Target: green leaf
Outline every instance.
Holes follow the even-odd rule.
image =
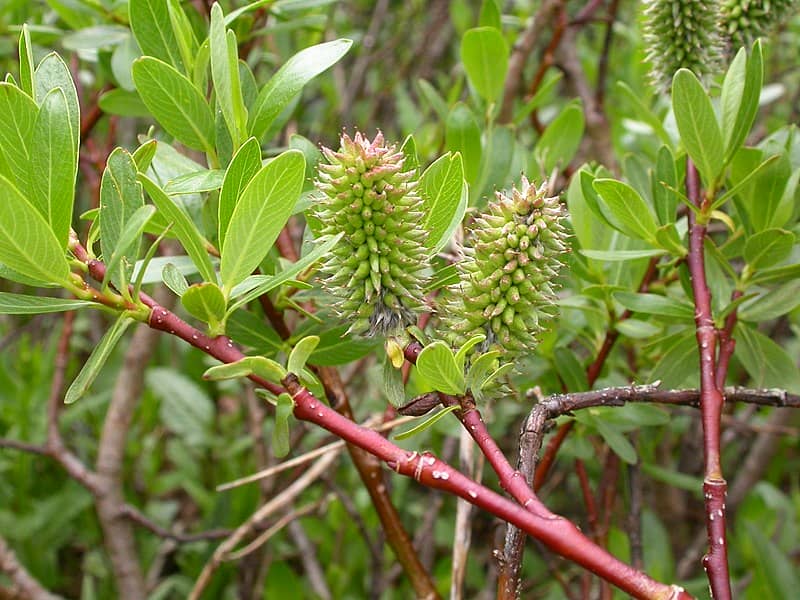
[[[228,309],[230,313],[258,297],[274,289],[280,285],[290,280],[326,255],[329,250],[335,246],[345,233],[339,233],[318,246],[295,263],[275,275],[258,275],[250,276],[231,290],[230,297],[242,296]]]
[[[218,335],[223,332],[217,330],[224,321],[226,312],[226,300],[223,293],[215,283],[205,282],[189,286],[181,296],[181,303],[189,314],[208,324],[214,335]]]
[[[256,138],[251,137],[240,147],[229,164],[223,180],[219,199],[218,214],[218,242],[220,246],[224,245],[225,239],[231,216],[238,201],[243,191],[262,166],[260,146]]]
[[[761,40],[756,40],[751,53],[746,62],[746,67],[743,74],[741,61],[734,71],[733,63],[726,76],[723,86],[721,101],[726,158],[727,163],[745,141],[757,114],[764,72]],[[737,55],[734,64],[744,54],[743,48]],[[728,86],[729,76],[732,82]],[[726,84],[729,89],[726,95]]]
[[[249,127],[249,134],[260,139],[274,121],[293,100],[309,81],[329,68],[341,59],[351,47],[353,41],[346,39],[340,39],[309,47],[299,52],[289,59],[267,83],[259,94],[250,116]]]
[[[286,393],[282,393],[278,396],[275,415],[275,422],[272,434],[272,450],[274,455],[279,458],[286,456],[290,452],[289,418],[293,412],[294,404],[290,395]]]
[[[678,183],[678,177],[674,158],[668,146],[661,146],[658,152],[654,174],[652,190],[654,206],[658,221],[662,225],[672,224],[675,220],[678,197],[671,189],[677,189]]]
[[[425,79],[418,79],[417,84],[422,97],[431,107],[434,111],[438,119],[442,121],[446,120],[449,111],[447,102],[433,85]]]
[[[204,448],[210,446],[213,441],[213,427],[215,416],[215,406],[208,394],[196,382],[184,375],[168,368],[156,367],[147,370],[145,380],[149,389],[160,400],[159,415],[163,424],[186,444],[193,447]]]
[[[0,314],[40,314],[70,311],[85,307],[97,307],[95,302],[73,299],[34,296],[4,292],[0,292]]]
[[[13,183],[21,192],[27,192],[29,184],[29,177],[30,167],[29,162],[32,149],[32,135],[37,116],[38,108],[34,101],[17,87],[5,82],[0,82],[0,114],[5,116],[0,119],[0,173]]]
[[[514,363],[506,363],[501,365],[487,376],[480,385],[478,389],[482,390],[486,389],[490,384],[504,375],[510,372],[514,367]]]
[[[72,133],[72,138],[77,150],[80,142],[80,111],[77,91],[69,68],[60,56],[53,52],[44,58],[38,65],[34,75],[34,99],[39,106],[53,89],[58,88],[63,92],[67,102],[69,121]]]
[[[63,283],[68,279],[70,269],[62,246],[41,214],[28,201],[9,180],[0,175],[0,252],[0,263],[32,279],[48,283]]]
[[[111,71],[119,86],[117,91],[130,94],[134,92],[135,86],[132,79],[131,68],[133,61],[141,55],[140,50],[133,36],[128,31],[123,41],[116,46],[113,50],[110,63]]]
[[[495,189],[502,189],[507,185],[507,181],[514,157],[514,135],[509,127],[503,126],[494,126],[487,136],[482,156],[481,172],[476,185],[470,189],[470,205],[475,205],[484,194],[493,194]]]
[[[160,187],[145,175],[139,174],[138,179],[160,212],[172,226],[178,238],[197,267],[205,281],[216,282],[216,275],[201,235],[197,228],[186,213],[167,196]]]
[[[393,407],[399,407],[405,405],[405,390],[402,372],[400,369],[394,367],[388,356],[384,356],[382,363],[382,389],[387,400]]]
[[[624,262],[638,259],[655,257],[665,255],[666,251],[659,249],[627,250],[608,250],[610,251],[583,249],[579,253],[594,260],[609,262]]]
[[[238,343],[251,348],[255,353],[272,356],[286,349],[286,345],[274,330],[266,324],[264,320],[245,310],[238,310],[228,314],[226,320],[226,333]]]
[[[759,323],[777,318],[793,310],[800,305],[800,280],[795,280],[782,285],[764,294],[743,303],[739,309],[738,315],[741,320],[755,323]]]
[[[414,139],[413,134],[409,134],[402,143],[400,150],[404,157],[404,170],[417,170],[420,166],[415,139]]]
[[[650,322],[633,318],[628,318],[614,324],[614,329],[626,337],[633,339],[647,339],[659,334],[662,332],[662,328]]]
[[[416,365],[419,372],[437,391],[452,395],[463,395],[465,390],[465,383],[463,371],[458,369],[455,357],[450,349],[444,342],[436,341],[424,348],[418,357]]]
[[[223,287],[228,295],[233,287],[247,277],[260,263],[273,244],[289,217],[301,191],[305,167],[303,154],[296,150],[290,150],[279,155],[259,171],[246,187],[231,216],[228,233],[222,246],[220,270]]]
[[[497,0],[482,0],[478,21],[480,26],[486,26],[495,28],[501,31],[501,10],[497,3]]]
[[[793,393],[800,393],[800,370],[787,352],[771,339],[753,328],[740,323],[736,327],[734,336],[737,340],[736,355],[745,369],[752,378],[754,387],[763,388],[781,388]]]
[[[480,96],[489,104],[498,101],[502,95],[504,82],[509,60],[509,47],[503,35],[493,27],[479,27],[467,31],[462,38],[461,45],[461,58],[469,81]]]
[[[168,0],[167,5],[171,27],[177,41],[184,68],[187,74],[193,72],[194,65],[198,50],[198,43],[193,31],[191,22],[182,7],[180,0]]]
[[[116,275],[120,286],[118,289],[127,297],[128,293],[127,287],[128,281],[127,274],[131,271],[138,256],[140,238],[147,224],[156,212],[156,208],[151,205],[142,205],[127,218],[111,255],[105,258],[107,262],[107,269],[103,284],[107,285],[109,278]]]
[[[456,353],[455,356],[456,365],[460,371],[464,370],[467,353],[475,346],[486,340],[486,336],[483,334],[476,334],[469,338]]]
[[[134,61],[132,70],[133,78],[140,96],[150,111],[168,133],[187,146],[214,155],[215,126],[212,111],[200,91],[183,75],[170,65],[156,58],[145,56]]]
[[[712,206],[712,210],[721,206],[732,197],[742,192],[745,200],[751,195],[746,188],[751,187],[755,195],[759,195],[758,202],[760,206],[756,207],[748,203],[747,208],[751,218],[758,216],[754,213],[759,211],[765,213],[759,220],[765,227],[769,225],[769,219],[777,207],[779,199],[763,198],[755,190],[764,191],[765,185],[759,185],[762,175],[769,183],[769,187],[774,189],[773,181],[778,182],[783,180],[779,173],[765,171],[776,162],[782,159],[787,160],[781,155],[777,154],[769,157],[752,169],[748,168],[740,180],[737,173],[732,173],[731,179],[734,180],[734,185],[715,200]],[[751,181],[759,183],[751,183]]]
[[[739,132],[736,127],[736,121],[741,107],[745,86],[747,63],[747,53],[745,48],[740,48],[727,70],[722,86],[720,101],[721,124],[726,157],[730,157],[735,153],[734,146],[737,150],[744,138],[739,139]]]
[[[222,9],[216,2],[212,7],[209,37],[212,75],[216,97],[233,142],[234,149],[238,148],[246,137],[247,121],[247,111],[244,104],[239,76],[238,57],[238,49],[235,36],[232,31],[226,31]]]
[[[97,346],[95,346],[87,360],[65,394],[64,403],[69,404],[73,403],[82,397],[88,390],[101,370],[116,345],[133,321],[123,312],[107,332],[103,336]]]
[[[247,377],[253,374],[273,382],[278,383],[287,375],[287,371],[278,363],[272,360],[262,356],[249,356],[232,363],[217,365],[206,370],[203,377],[209,380],[217,380]]]
[[[108,91],[102,94],[98,100],[98,104],[104,113],[128,117],[149,117],[152,115],[136,92],[117,88]]]
[[[34,66],[30,33],[27,24],[23,24],[19,39],[18,47],[19,63],[19,80],[20,89],[27,95],[33,99],[34,93]]]
[[[638,457],[635,449],[626,436],[615,427],[607,423],[600,419],[595,419],[593,423],[598,432],[614,453],[618,455],[623,461],[629,464],[636,464]]]
[[[309,364],[320,366],[332,366],[352,363],[364,357],[379,346],[378,340],[349,335],[345,335],[350,325],[344,325],[332,329],[328,329],[319,333],[320,343],[308,359]]]
[[[444,237],[454,220],[460,222],[463,217],[463,210],[459,215],[464,177],[463,163],[460,154],[452,155],[448,153],[438,159],[427,168],[420,178],[419,183],[419,192],[423,202],[424,216],[422,226],[429,233],[424,243],[430,250],[432,254],[438,252],[449,240]]]
[[[754,271],[777,265],[788,257],[796,241],[794,233],[780,229],[767,229],[751,236],[747,239],[744,249],[744,257],[750,267]]]
[[[404,432],[394,435],[394,439],[398,441],[409,438],[426,430],[432,426],[446,415],[458,409],[459,405],[455,404],[442,409],[426,419],[421,423]]]
[[[694,316],[694,310],[693,306],[686,302],[680,301],[676,299],[656,294],[642,293],[618,292],[613,294],[614,298],[626,308],[634,312],[683,319],[693,322]]]
[[[225,173],[222,169],[209,169],[186,174],[174,179],[170,180],[163,189],[169,195],[194,194],[207,192],[220,189]]]
[[[659,380],[664,389],[671,389],[678,388],[687,383],[687,379],[693,379],[695,386],[698,379],[697,375],[699,360],[694,328],[688,328],[666,339],[663,343],[659,344],[659,358],[650,375],[650,380],[654,381]]]
[[[578,392],[590,389],[585,369],[576,356],[575,352],[568,348],[564,347],[555,348],[553,358],[556,369],[568,392]]]
[[[547,127],[537,142],[533,152],[533,162],[529,167],[529,173],[535,173],[534,165],[540,165],[542,176],[549,176],[556,166],[562,169],[567,167],[577,151],[583,136],[585,123],[583,111],[579,103],[569,103]]]
[[[134,152],[132,156],[138,171],[145,172],[149,169],[152,162],[156,154],[158,145],[157,140],[151,139],[141,144]]]
[[[654,243],[657,226],[650,208],[643,198],[630,186],[623,182],[612,179],[595,179],[593,186],[617,221],[614,224],[621,232],[631,237]]]
[[[672,147],[672,140],[670,136],[667,132],[661,120],[642,100],[641,93],[635,91],[626,83],[622,81],[618,81],[616,87],[630,103],[633,109],[635,116],[644,123],[650,126],[661,142],[669,147]]]
[[[446,148],[454,154],[460,153],[464,162],[465,179],[471,184],[475,183],[479,174],[482,150],[481,145],[481,132],[477,121],[469,107],[460,101],[449,112],[446,123]]]
[[[785,282],[800,278],[800,264],[792,264],[784,266],[759,271],[749,279],[748,284],[753,285],[762,285]]]
[[[132,156],[122,148],[117,148],[109,155],[101,182],[99,220],[101,234],[100,241],[102,254],[107,262],[116,251],[119,259],[123,257],[135,261],[139,254],[140,240],[138,236],[130,240],[130,245],[120,248],[121,236],[134,214],[145,205],[141,185],[137,180],[137,167]],[[109,269],[108,270],[117,289],[123,289],[129,280],[127,276],[130,272],[130,268],[124,268],[119,272]]]
[[[297,342],[289,355],[287,363],[287,371],[291,373],[301,374],[305,368],[306,363],[311,355],[319,344],[320,340],[319,336],[306,336]]]
[[[752,580],[748,585],[745,596],[745,600],[754,600],[762,598],[792,598],[800,586],[800,581],[795,566],[782,549],[775,544],[765,533],[761,525],[750,521],[746,521],[742,523],[746,537],[746,545],[751,546],[753,550],[748,553],[749,572],[752,576]]]
[[[465,387],[471,390],[476,400],[480,401],[481,384],[486,380],[491,371],[497,369],[498,365],[498,360],[502,353],[497,350],[483,353],[477,356],[472,357],[470,366],[465,379]]]
[[[673,78],[672,93],[672,105],[681,139],[685,148],[701,175],[706,187],[715,185],[724,165],[724,150],[722,134],[709,97],[696,75],[687,69],[680,69]]]
[[[168,4],[163,0],[129,0],[129,16],[130,26],[138,44],[144,54],[162,60],[176,68],[183,68],[183,63],[179,48],[178,40],[172,26]]]
[[[162,270],[162,280],[166,286],[178,296],[182,296],[187,291],[189,287],[187,280],[177,267],[172,262],[165,264]]]
[[[30,172],[30,198],[33,205],[38,209],[50,226],[63,248],[66,248],[71,224],[75,190],[75,181],[77,165],[77,148],[70,128],[67,101],[61,89],[55,88],[43,100],[32,132]]]

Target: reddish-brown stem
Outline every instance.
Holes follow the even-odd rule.
[[[727,376],[730,359],[734,353],[736,342],[732,335],[738,319],[738,312],[735,307],[727,316],[723,328],[719,330],[719,349],[715,377],[717,387],[721,389],[724,387]],[[743,292],[737,289],[732,292],[731,297],[731,302],[734,302],[742,296]]]
[[[724,399],[717,381],[716,353],[718,337],[712,314],[711,296],[706,276],[704,253],[706,226],[704,222],[698,222],[695,212],[689,211],[689,251],[687,262],[690,273],[695,307],[696,338],[700,357],[700,395],[705,471],[703,486],[709,547],[703,562],[711,588],[711,596],[717,600],[731,600],[731,591],[728,567],[725,521],[725,498],[727,485],[722,473],[720,457],[720,425]],[[698,173],[692,161],[687,159],[686,187],[689,200],[705,214],[708,208],[702,198]]]
[[[590,570],[624,591],[638,598],[689,600],[691,596],[678,586],[669,586],[653,580],[645,574],[623,563],[585,537],[572,522],[548,511],[541,503],[536,504],[535,497],[526,485],[526,494],[535,499],[527,505],[543,509],[543,514],[535,514],[477,483],[428,453],[407,452],[389,441],[378,433],[362,427],[331,409],[301,386],[292,373],[283,380],[283,387],[253,375],[249,378],[277,395],[285,389],[291,393],[295,403],[294,413],[296,417],[316,424],[383,461],[399,473],[412,477],[427,486],[459,496],[468,502],[520,528],[559,554]],[[144,294],[138,298],[152,310],[148,325],[177,336],[210,355],[226,363],[235,362],[244,356],[225,335],[210,339]],[[106,266],[98,261],[87,261],[91,276],[103,278]],[[85,249],[78,243],[73,250],[80,260],[88,259]],[[511,477],[522,479],[521,474],[512,470]],[[508,484],[509,489],[518,489],[515,484]]]
[[[401,520],[397,510],[389,495],[380,463],[371,453],[351,444],[347,444],[348,451],[370,496],[374,508],[379,517],[385,537],[410,580],[417,597],[428,599],[440,598],[435,585],[428,572],[421,562],[418,554]],[[353,413],[338,372],[335,367],[322,367],[316,370],[332,404],[340,414],[353,421]]]
[[[294,415],[299,419],[314,423],[352,444],[362,448],[385,462],[390,468],[427,486],[455,495],[480,508],[519,527],[559,554],[592,571],[637,598],[680,599],[684,600],[692,597],[681,588],[659,583],[615,558],[603,549],[596,546],[569,521],[552,513],[536,514],[478,484],[431,454],[405,451],[374,431],[366,429],[340,415],[320,401],[300,385],[296,377],[290,373],[282,382],[295,401]]]
[[[597,507],[591,489],[584,462],[580,459],[576,459],[574,464],[576,474],[578,478],[586,509],[588,525],[593,539],[595,543],[599,543],[598,520]]]

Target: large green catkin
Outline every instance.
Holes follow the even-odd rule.
[[[460,281],[446,290],[442,304],[442,319],[452,333],[452,344],[459,345],[475,334],[483,334],[487,337],[480,350],[500,350],[507,360],[535,347],[537,334],[543,330],[542,320],[552,317],[555,312],[555,279],[562,264],[561,258],[566,249],[566,232],[561,222],[564,216],[558,197],[547,197],[545,183],[538,188],[523,176],[520,188],[513,188],[510,194],[496,191],[496,201],[490,203],[487,212],[477,217],[469,229],[462,259],[457,265]]]
[[[404,154],[394,145],[386,145],[381,132],[371,142],[358,131],[353,138],[343,133],[339,151],[321,148],[327,163],[319,164],[317,188],[325,194],[315,214],[322,223],[322,236],[329,236],[344,232],[344,236],[331,252],[322,268],[325,278],[322,283],[337,299],[336,309],[352,323],[349,331],[360,334],[389,336],[416,322],[417,313],[424,305],[423,286],[429,258],[424,246],[425,232],[422,228],[422,202],[416,191],[415,170],[404,171]]]
[[[749,47],[757,38],[768,34],[797,7],[797,2],[790,0],[723,0],[720,7],[725,36],[729,38],[733,53],[741,46]]]
[[[677,0],[646,0],[644,4],[644,37],[646,45],[646,59],[652,66],[652,80],[655,86],[664,90],[669,89],[673,76],[678,69],[687,68],[696,74],[699,78],[716,73],[721,65],[725,46],[723,36],[719,1]]]

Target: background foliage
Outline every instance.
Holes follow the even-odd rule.
[[[491,431],[508,455],[515,457],[520,425],[536,396],[659,381],[663,389],[698,388],[698,360],[686,250],[685,154],[691,157],[714,201],[705,256],[718,326],[737,308],[729,384],[800,391],[797,182],[800,177],[798,46],[800,21],[788,17],[763,44],[726,57],[729,71],[701,83],[687,71],[677,73],[670,96],[651,87],[638,2],[531,2],[278,0],[250,4],[136,0],[7,0],[0,8],[0,70],[36,100],[0,89],[0,103],[15,116],[0,125],[2,292],[57,296],[56,290],[31,284],[69,283],[64,255],[71,226],[83,241],[102,232],[93,249],[110,267],[101,290],[124,289],[114,302],[138,316],[124,282],[139,283],[151,294],[162,278],[174,293],[159,293],[160,302],[212,334],[225,332],[251,352],[283,361],[300,339],[319,336],[307,363],[340,367],[358,421],[386,409],[382,342],[350,336],[305,268],[330,249],[313,243],[314,179],[320,144],[336,149],[342,128],[395,140],[419,167],[422,198],[439,200],[450,217],[432,226],[438,238],[429,292],[452,280],[457,223],[483,209],[494,191],[545,178],[568,207],[572,249],[559,282],[559,316],[509,379],[509,396],[482,407]],[[137,526],[136,547],[151,598],[187,597],[218,541],[304,472],[302,466],[258,483],[218,492],[216,486],[278,463],[282,445],[295,456],[333,440],[322,431],[293,420],[287,435],[247,384],[202,379],[216,360],[168,335],[132,339],[110,310],[74,312],[68,354],[58,349],[67,306],[44,308],[28,300],[0,315],[0,437],[38,446],[48,437],[48,401],[57,361],[63,358],[68,401],[60,414],[61,435],[78,459],[95,465],[109,406],[123,376],[143,382],[122,448],[123,499],[177,539]],[[541,492],[550,507],[576,521],[616,555],[662,581],[679,581],[700,598],[708,591],[698,558],[704,549],[700,425],[695,408],[631,405],[578,411],[556,421],[575,423]],[[413,590],[389,549],[368,493],[345,456],[295,500],[295,508],[313,508],[252,555],[221,566],[204,592],[208,598],[408,598]],[[796,590],[800,512],[797,411],[732,404],[725,409],[722,459],[731,488],[730,562],[738,598],[792,597]],[[0,445],[0,534],[43,586],[69,598],[109,598],[118,593],[98,514],[99,501],[52,459]],[[456,501],[401,478],[389,478],[392,498],[441,594],[450,590]],[[601,585],[541,548],[525,555],[525,597],[586,597]],[[475,513],[464,596],[492,597],[497,573],[491,550],[502,544],[503,526],[488,515]],[[400,444],[457,460],[459,424],[449,416]],[[404,398],[436,388],[436,378],[413,372]],[[122,336],[96,373],[87,373],[110,331]],[[165,240],[145,271],[133,267],[161,234]],[[290,331],[280,331],[268,311],[283,313]],[[19,59],[19,39],[29,41],[30,63]],[[149,349],[132,372],[135,343]],[[30,145],[15,143],[11,125],[25,132]],[[16,254],[8,240],[26,238],[25,250]],[[180,538],[201,531],[215,539]]]

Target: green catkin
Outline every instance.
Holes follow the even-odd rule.
[[[358,334],[392,336],[416,321],[417,314],[424,304],[423,285],[429,258],[424,246],[425,232],[422,228],[422,202],[416,191],[415,170],[404,171],[404,154],[394,145],[386,145],[380,131],[372,142],[358,131],[352,139],[343,133],[339,151],[321,148],[327,163],[319,163],[317,186],[324,196],[315,214],[322,223],[322,236],[332,236],[344,231],[342,239],[331,252],[322,268],[325,278],[322,284],[338,299],[335,308],[351,323],[350,331]]]
[[[685,68],[691,70],[700,78],[715,74],[720,68],[724,52],[724,43],[720,7],[719,1],[677,0],[646,0],[644,4],[644,37],[647,51],[646,59],[652,66],[652,80],[655,86],[664,90],[669,89],[673,76],[678,69]]]
[[[451,341],[456,347],[476,334],[484,334],[487,338],[478,350],[499,349],[509,361],[520,353],[534,348],[537,334],[544,329],[541,322],[555,314],[555,279],[562,264],[561,258],[566,249],[566,232],[561,222],[564,215],[558,197],[546,197],[546,184],[537,188],[523,176],[520,189],[513,188],[510,195],[496,192],[496,201],[489,204],[488,211],[476,218],[469,230],[463,258],[458,264],[460,282],[445,291],[442,309],[442,319],[451,332]]]
[[[797,2],[790,0],[723,0],[720,7],[724,33],[730,41],[731,51],[735,52],[741,46],[749,47],[758,37],[767,35],[794,10],[797,8]]]

